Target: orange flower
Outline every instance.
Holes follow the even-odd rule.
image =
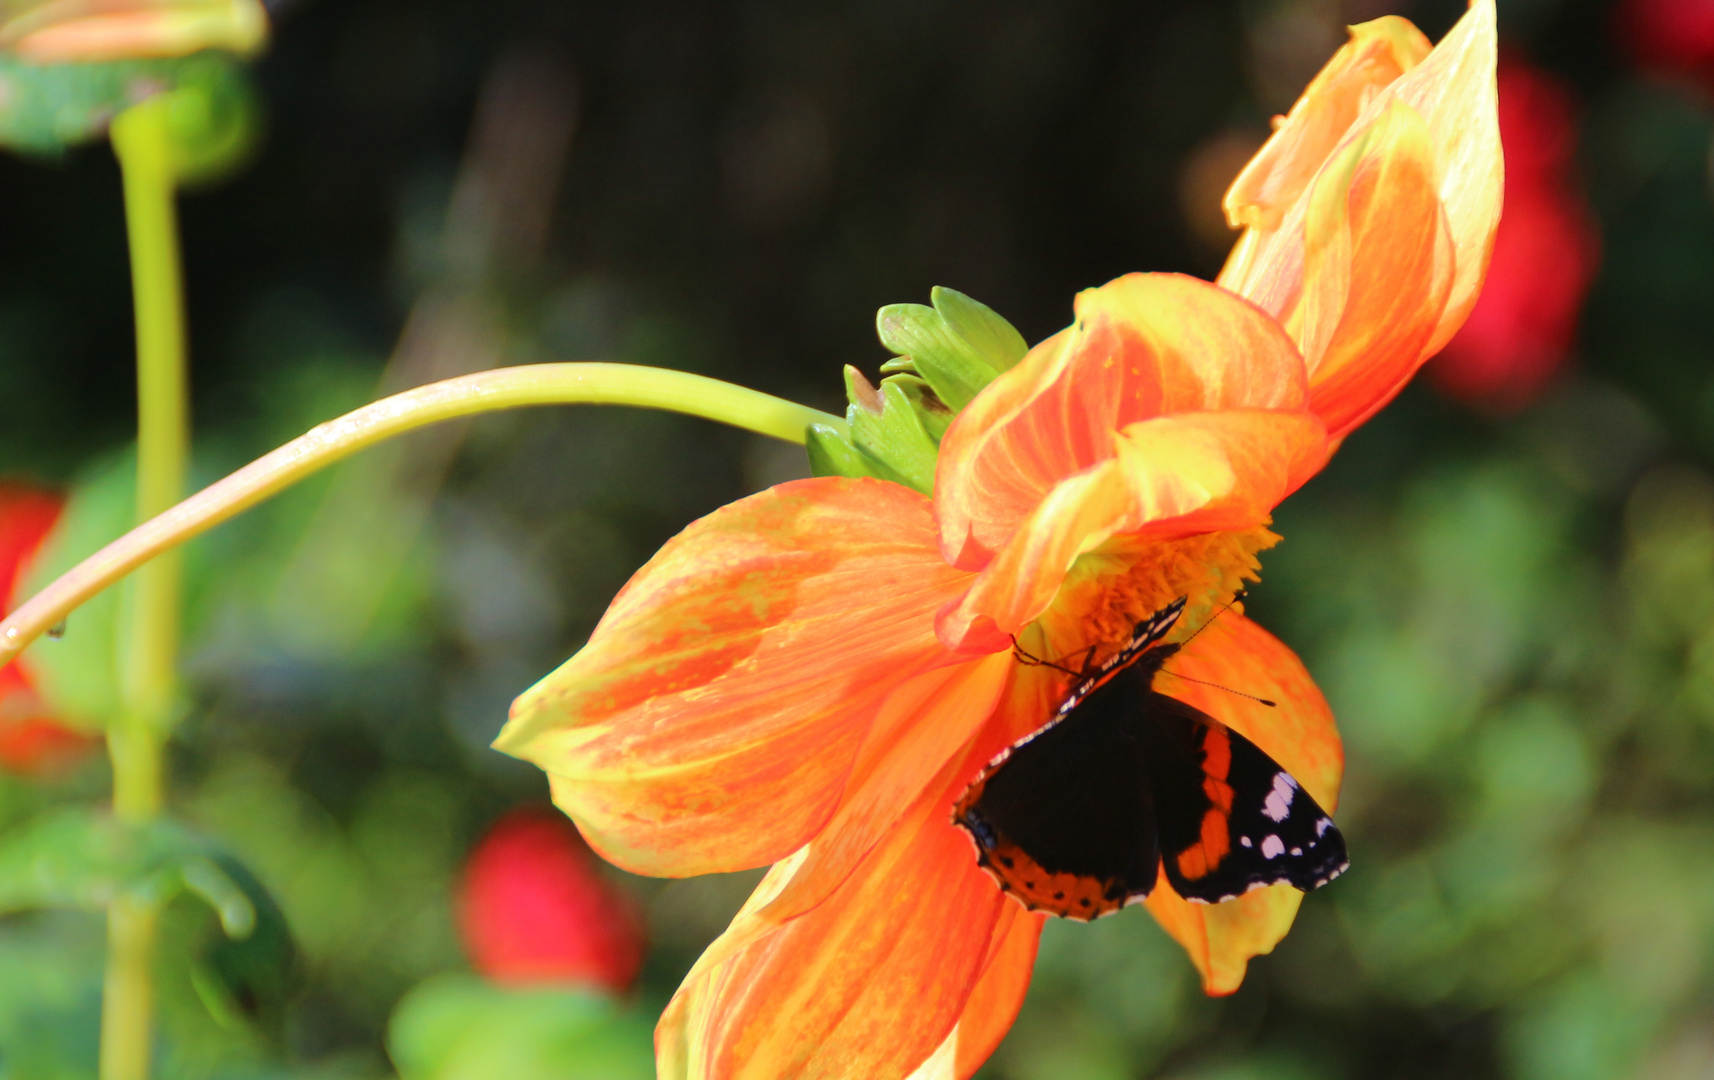
[[[1273,508],[1323,466],[1341,436],[1384,404],[1469,305],[1489,243],[1465,198],[1489,199],[1479,178],[1498,175],[1498,142],[1463,129],[1492,127],[1493,11],[1483,0],[1435,53],[1396,62],[1435,77],[1368,95],[1354,82],[1352,50],[1378,33],[1362,26],[1246,175],[1257,216],[1233,265],[1255,286],[1246,296],[1181,275],[1129,275],[1077,297],[1074,322],[977,393],[942,436],[932,497],[891,481],[826,477],[780,485],[693,522],[633,577],[578,655],[518,700],[496,746],[548,771],[555,798],[601,855],[634,873],[679,876],[774,865],[749,902],[688,975],[656,1029],[661,1077],[969,1077],[1004,1036],[1027,988],[1042,919],[1003,896],[950,816],[953,803],[993,754],[1043,725],[1067,690],[1066,675],[1014,659],[1011,635],[1036,656],[1109,655],[1141,618],[1184,595],[1179,642],[1257,572]],[[1343,758],[1328,705],[1295,655],[1236,611],[1184,644],[1165,689],[1249,737],[1331,811]],[[1270,950],[1290,926],[1302,894],[1281,884],[1215,906],[1188,904],[1162,878],[1146,906],[1189,953],[1211,994],[1234,991],[1251,956]],[[1232,685],[1279,702],[1272,710],[1187,680]],[[1452,137],[1439,136],[1446,111],[1462,118]]]
[[[1350,40],[1326,66],[1229,190],[1225,202],[1229,224],[1245,229],[1217,283],[1258,304],[1281,322],[1304,353],[1312,403],[1336,440],[1384,406],[1460,327],[1474,305],[1488,265],[1501,206],[1503,167],[1496,114],[1493,0],[1472,0],[1470,12],[1433,51],[1413,25],[1395,16],[1352,27]],[[1372,392],[1376,383],[1391,383],[1386,392]]]
[[[185,55],[212,47],[244,54],[256,52],[265,43],[268,31],[267,13],[259,0],[37,0],[33,3],[11,6],[19,12],[0,22],[0,46],[26,59],[41,63],[85,62]]]
[[[0,767],[16,773],[33,774],[45,773],[78,757],[94,745],[95,741],[62,725],[38,693],[22,659],[0,670]],[[64,501],[56,495],[15,484],[0,484],[0,606],[10,611],[30,563],[60,516]]]

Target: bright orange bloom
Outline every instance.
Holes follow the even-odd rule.
[[[0,669],[0,769],[27,774],[42,773],[78,757],[94,745],[95,741],[62,725],[38,693],[22,659]],[[56,495],[15,484],[0,484],[0,607],[10,612],[30,563],[60,516],[64,501]]]
[[[246,54],[259,50],[268,38],[267,14],[260,0],[38,0],[32,3],[10,4],[13,13],[0,22],[0,47],[39,63],[87,62],[186,55],[204,49],[215,48]]]
[[[716,511],[671,540],[622,590],[582,651],[519,700],[496,745],[547,770],[555,797],[600,854],[630,871],[675,877],[774,864],[755,895],[689,974],[656,1031],[662,1078],[969,1077],[998,1043],[1023,1000],[1042,919],[1003,896],[950,816],[953,803],[994,753],[1044,724],[1067,689],[1067,675],[1015,661],[1010,634],[1035,656],[1108,655],[1140,619],[1182,595],[1189,604],[1172,640],[1182,640],[1257,571],[1273,508],[1323,466],[1340,437],[1387,402],[1473,303],[1492,236],[1500,169],[1493,106],[1493,5],[1483,0],[1432,54],[1400,19],[1360,27],[1233,190],[1254,219],[1221,287],[1179,275],[1130,275],[1077,296],[1074,322],[979,392],[943,434],[932,498],[890,481],[826,477],[784,484]],[[1220,718],[1282,764],[1324,808],[1335,806],[1343,757],[1328,705],[1290,649],[1235,612],[1211,624],[1173,659],[1175,672],[1275,699],[1275,710],[1167,675],[1164,690]],[[1215,906],[1186,903],[1162,877],[1146,906],[1189,953],[1211,994],[1234,991],[1251,956],[1268,951],[1288,929],[1303,894],[1279,884]],[[1393,51],[1370,64],[1377,37]]]

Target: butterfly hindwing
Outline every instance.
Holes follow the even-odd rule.
[[[1150,892],[1158,875],[1156,822],[1140,744],[1134,734],[1134,714],[1121,687],[1111,682],[991,763],[958,801],[953,818],[976,840],[979,862],[1028,907],[1082,920],[1111,912]]]
[[[1306,892],[1336,878],[1348,865],[1344,840],[1329,816],[1286,770],[1246,738],[1181,701],[1151,691],[1146,707],[1153,735],[1147,759],[1159,823],[1159,840],[1164,871],[1176,892],[1190,900],[1216,904],[1265,885],[1286,882]]]

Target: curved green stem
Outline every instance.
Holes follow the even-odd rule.
[[[443,381],[383,399],[318,427],[234,473],[115,541],[65,574],[0,623],[0,667],[98,593],[148,561],[356,451],[435,422],[520,407],[565,404],[619,404],[674,411],[716,420],[790,442],[803,443],[809,424],[824,424],[844,432],[845,421],[830,414],[717,380],[667,369],[608,363],[564,363],[501,368]]]
[[[168,97],[158,95],[127,110],[112,124],[111,139],[122,169],[133,282],[137,346],[138,416],[137,514],[141,523],[172,507],[183,495],[189,437],[182,272],[177,236],[174,165],[167,123]],[[163,751],[178,695],[177,668],[180,633],[181,566],[175,552],[144,567],[131,585],[123,677],[123,711],[109,726],[108,746],[113,768],[113,808],[120,821],[144,822],[158,816],[164,797]],[[100,1073],[102,1080],[146,1080],[153,1054],[153,962],[158,912],[152,902],[119,898],[108,909],[108,958],[103,1005]]]

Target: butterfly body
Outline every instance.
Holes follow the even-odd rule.
[[[1081,675],[1050,723],[1001,753],[981,772],[955,806],[954,820],[972,836],[980,863],[1027,908],[1087,920],[1148,897],[1163,874],[1178,894],[1194,902],[1217,903],[1282,880],[1307,891],[1335,878],[1347,865],[1344,842],[1330,818],[1284,769],[1247,739],[1203,712],[1153,689],[1153,679],[1180,646],[1160,643],[1182,610],[1182,599],[1140,624],[1130,642],[1111,661]]]

